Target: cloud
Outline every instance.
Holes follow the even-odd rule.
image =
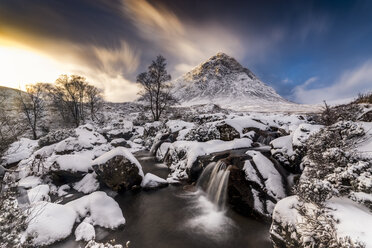
[[[309,79],[303,84],[294,88],[293,97],[296,102],[310,104],[316,103],[320,103],[324,100],[331,102],[337,102],[350,100],[356,97],[358,93],[368,92],[372,90],[372,60],[369,60],[359,66],[351,70],[345,71],[335,83],[329,86],[318,88],[310,88],[309,86],[319,78],[313,77]]]
[[[234,27],[225,22],[219,22],[217,18],[213,21],[201,21],[196,23],[191,20],[180,19],[176,14],[166,7],[159,4],[155,5],[146,0],[123,0],[123,15],[131,20],[141,37],[151,42],[153,50],[159,51],[172,59],[172,73],[178,76],[188,71],[218,52],[224,52],[239,59],[247,57],[253,60],[258,60],[270,51],[274,43],[283,38],[283,32],[279,29],[274,29],[265,34],[265,38],[258,35],[248,35],[240,30],[239,33]]]

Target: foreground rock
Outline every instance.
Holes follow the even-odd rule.
[[[144,177],[141,165],[138,161],[129,150],[123,147],[118,147],[95,159],[92,163],[92,167],[97,175],[97,179],[101,182],[105,184],[113,190],[118,191],[128,190],[136,186],[140,185]]]
[[[141,184],[141,187],[145,189],[154,189],[168,186],[168,182],[166,180],[159,177],[151,173],[147,173],[144,178]]]

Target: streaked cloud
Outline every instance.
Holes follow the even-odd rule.
[[[329,86],[315,88],[310,86],[316,81],[321,80],[316,77],[313,77],[309,79],[301,85],[295,87],[293,92],[294,100],[301,103],[311,104],[314,103],[320,103],[324,100],[331,102],[337,102],[348,101],[356,97],[358,93],[365,93],[372,90],[371,84],[372,86],[372,60],[368,60],[368,61],[353,69],[344,72],[337,81]]]

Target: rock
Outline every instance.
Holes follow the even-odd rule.
[[[123,147],[118,147],[99,157],[92,162],[92,166],[97,175],[97,179],[101,182],[105,184],[113,190],[118,191],[129,190],[136,186],[140,185],[144,176],[143,173],[142,168],[138,161],[130,152],[130,151]]]
[[[43,137],[40,138],[38,142],[40,148],[41,147],[48,146],[59,142],[69,137],[76,137],[76,135],[75,130],[71,129],[60,129],[62,130],[57,130],[49,133]]]
[[[85,222],[81,222],[77,227],[75,231],[75,240],[78,241],[82,240],[87,241],[94,240],[95,238],[95,230],[93,226],[89,223]]]
[[[131,147],[124,138],[116,138],[118,139],[114,139],[109,143],[114,147],[120,147],[120,146],[122,147],[131,148]]]
[[[163,126],[161,122],[160,121],[156,121],[151,123],[146,123],[144,126],[144,137],[152,137],[156,136],[157,133],[161,130]]]
[[[225,123],[226,124],[218,125],[217,126],[217,130],[219,131],[220,135],[220,139],[224,141],[230,141],[236,138],[240,138],[240,135],[236,129],[229,125]]]
[[[145,189],[153,189],[157,188],[164,187],[168,186],[168,182],[166,180],[155,175],[150,173],[147,173],[144,178],[141,184],[141,187]]]

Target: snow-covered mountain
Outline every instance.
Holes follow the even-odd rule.
[[[188,106],[213,103],[229,109],[245,111],[283,111],[310,107],[291,103],[282,97],[271,87],[265,84],[252,73],[249,69],[245,68],[233,58],[223,53],[219,53],[212,57],[189,72],[174,81],[174,85],[173,94],[179,101],[182,106]]]

